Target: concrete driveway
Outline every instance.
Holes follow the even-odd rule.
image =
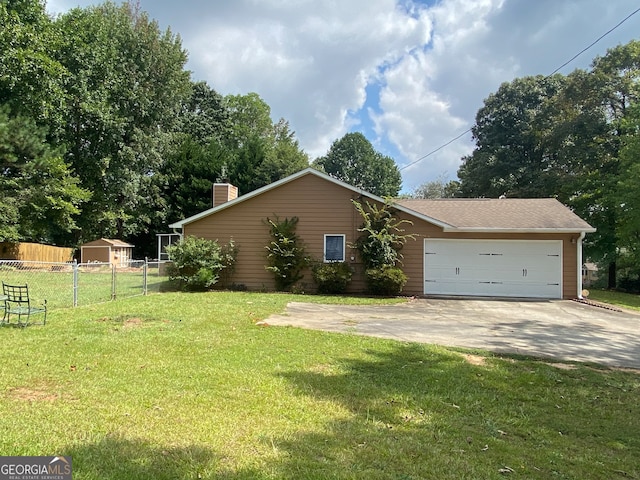
[[[590,362],[611,366],[640,369],[640,313],[615,311],[571,301],[542,301],[426,298],[412,300],[404,304],[377,306],[324,305],[294,302],[289,304],[284,314],[271,316],[265,322],[270,325],[288,325],[311,329],[367,335],[405,341],[484,349],[500,353],[511,353],[552,358],[571,361]]]

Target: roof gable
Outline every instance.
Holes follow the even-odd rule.
[[[313,175],[346,189],[375,201],[384,203],[385,199],[343,182],[313,168],[309,167],[280,180],[244,195],[240,196],[235,199],[204,211],[200,213],[169,225],[169,228],[175,229],[179,229],[190,223],[194,222],[245,201],[277,188],[285,184],[296,180],[307,175]],[[448,226],[436,219],[426,217],[418,212],[413,211],[400,205],[394,205],[400,210],[441,227]]]
[[[596,231],[568,208],[552,197],[542,199],[451,199],[423,200],[405,199],[395,200],[393,204],[395,208],[415,218],[425,221],[441,228],[446,232],[552,232],[556,233],[571,232],[591,232]],[[181,229],[186,225],[209,216],[301,178],[307,175],[313,175],[375,201],[384,203],[385,199],[343,182],[313,168],[309,167],[294,174],[230,201],[204,211],[200,213],[169,225],[173,229]]]

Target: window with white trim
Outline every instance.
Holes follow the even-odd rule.
[[[345,234],[324,234],[324,262],[341,262],[345,261]]]

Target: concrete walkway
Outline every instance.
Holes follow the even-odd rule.
[[[288,325],[311,329],[367,335],[405,341],[429,343],[442,345],[485,349],[500,353],[512,353],[552,358],[569,361],[592,362],[609,366],[640,369],[640,314],[609,310],[572,301],[540,301],[430,298],[413,300],[403,304],[378,306],[325,305],[294,302],[288,305],[285,314],[271,316],[265,321],[270,325]]]

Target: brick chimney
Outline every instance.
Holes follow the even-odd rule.
[[[235,186],[228,183],[213,183],[213,208],[227,202],[233,200],[238,197],[238,188]]]

